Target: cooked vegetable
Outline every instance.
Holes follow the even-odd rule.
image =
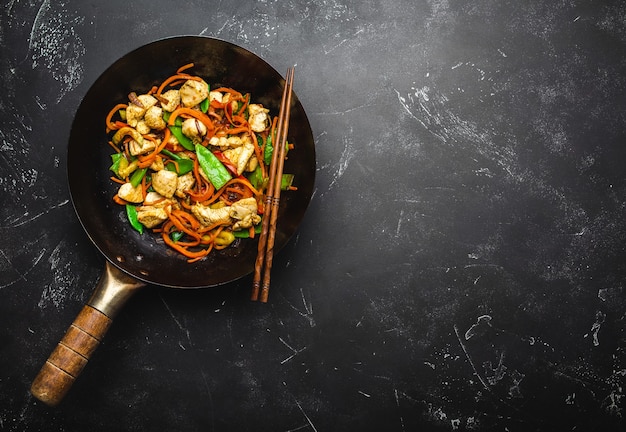
[[[139,222],[138,217],[137,210],[135,206],[131,204],[126,204],[126,210],[127,216],[131,226],[141,234],[143,234],[143,225]]]
[[[276,120],[271,118],[268,109],[259,104],[251,103],[251,96],[226,87],[211,88],[203,79],[187,72],[194,64],[188,64],[143,95],[138,89],[128,94],[128,102],[115,104],[104,120],[107,132],[112,134],[110,144],[116,150],[111,156],[112,181],[121,184],[112,200],[124,206],[129,224],[140,233],[147,229],[160,235],[167,246],[179,252],[191,262],[202,259],[214,249],[222,249],[238,243],[237,238],[251,238],[260,232],[269,167],[272,157]],[[285,174],[282,188],[292,189],[293,175]]]
[[[130,182],[133,187],[137,187],[141,182],[145,175],[147,171],[147,168],[141,168],[141,169],[134,171],[131,177]]]
[[[196,153],[198,162],[203,172],[216,189],[221,189],[232,177],[228,171],[212,152],[205,147],[196,144]]]
[[[169,125],[168,128],[178,141],[185,149],[190,150],[194,150],[194,143],[190,138],[183,134],[182,130],[182,126],[173,125]]]
[[[161,153],[171,158],[174,162],[170,162],[164,167],[168,170],[177,172],[179,176],[181,176],[190,172],[193,170],[194,162],[189,158],[185,158],[180,156],[165,149],[161,151]]]

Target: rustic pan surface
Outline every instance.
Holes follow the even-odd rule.
[[[257,240],[243,240],[235,247],[213,252],[205,259],[189,265],[184,257],[164,245],[160,237],[148,231],[141,235],[132,229],[126,219],[124,208],[111,201],[118,187],[110,180],[111,148],[107,144],[108,137],[105,131],[104,120],[108,112],[115,104],[126,101],[130,92],[145,92],[171,75],[182,65],[192,62],[196,65],[189,73],[201,76],[213,87],[227,86],[252,95],[252,101],[265,105],[275,116],[278,112],[284,81],[281,74],[256,55],[231,43],[209,37],[193,36],[182,36],[160,40],[141,47],[125,55],[104,71],[87,92],[77,111],[71,130],[68,149],[68,177],[71,199],[81,224],[93,243],[112,264],[129,275],[143,282],[170,287],[191,288],[214,286],[235,280],[252,272],[257,251]],[[313,193],[315,170],[315,150],[312,130],[302,105],[294,93],[292,101],[289,141],[295,144],[295,150],[290,152],[285,165],[285,172],[295,174],[297,190],[281,194],[281,200],[275,250],[280,250],[294,233],[302,220]]]

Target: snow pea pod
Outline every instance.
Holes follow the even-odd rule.
[[[182,126],[170,125],[168,127],[170,131],[178,141],[185,149],[190,150],[194,150],[194,145],[191,139],[184,135],[182,131]]]
[[[143,234],[143,226],[140,221],[139,223],[137,212],[137,210],[135,206],[130,204],[126,204],[126,209],[127,217],[131,226],[141,234]]]
[[[177,162],[176,164],[169,162],[171,163],[166,164],[166,168],[171,171],[176,171],[179,176],[183,175],[193,170],[193,166],[194,164],[192,160],[188,158],[182,157],[165,149],[160,152]]]
[[[196,145],[196,154],[198,162],[201,168],[215,188],[218,189],[222,188],[228,181],[232,179],[231,175],[225,167],[211,151],[202,145]]]

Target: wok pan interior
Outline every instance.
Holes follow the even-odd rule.
[[[94,83],[85,96],[78,109],[72,127],[68,149],[68,178],[71,197],[80,222],[91,240],[108,260],[123,271],[144,282],[166,286],[187,288],[213,286],[232,281],[248,274],[253,270],[257,249],[257,240],[243,240],[235,247],[213,252],[204,260],[189,265],[184,257],[165,246],[159,236],[147,230],[141,235],[132,229],[126,219],[124,208],[114,203],[112,198],[119,186],[110,180],[111,149],[104,125],[106,114],[116,103],[127,102],[129,93],[134,91],[141,94],[171,75],[182,65],[193,62],[196,66],[188,72],[203,77],[212,87],[225,86],[234,88],[243,93],[250,92],[253,102],[260,103],[270,109],[272,115],[277,115],[284,83],[282,76],[262,59],[242,48],[227,42],[207,37],[185,36],[157,41],[134,50],[111,65]],[[275,251],[283,247],[296,230],[303,217],[312,195],[315,171],[315,152],[312,131],[302,105],[294,93],[292,100],[289,141],[295,144],[295,150],[289,152],[283,172],[295,174],[296,191],[284,192],[281,196]]]

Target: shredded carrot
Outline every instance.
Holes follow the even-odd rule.
[[[115,194],[113,197],[113,201],[118,204],[123,205],[129,204],[128,203],[128,202],[119,197],[118,194]]]
[[[120,153],[121,152],[120,150],[112,141],[108,141],[108,144],[114,149],[116,153]]]
[[[243,185],[249,189],[253,194],[258,196],[262,195],[262,193],[252,186],[252,185],[246,178],[242,177],[238,177],[230,180],[226,183],[224,187],[227,187],[233,184],[238,183]]]
[[[181,74],[182,72],[186,70],[194,67],[194,63],[192,62],[178,68],[176,72],[177,74]]]
[[[239,92],[231,88],[225,87],[220,87],[216,89],[213,91],[224,93],[228,93],[232,95],[230,96],[235,98],[234,100],[242,100],[243,98],[242,94]],[[232,97],[230,101],[233,101]]]
[[[150,166],[155,161],[156,157],[165,147],[169,139],[171,133],[168,128],[165,128],[165,135],[160,144],[158,144],[155,148],[150,154],[146,155],[142,155],[138,157],[138,166],[141,168],[145,168]],[[145,136],[145,138],[149,136]]]
[[[116,105],[111,109],[106,117],[105,124],[107,128],[108,131],[117,130],[118,126],[112,123],[112,117],[121,109],[125,109],[127,108],[127,104],[121,103]]]
[[[126,182],[114,176],[111,176],[110,179],[116,183],[123,184]]]
[[[156,92],[156,94],[161,95],[164,89],[176,81],[179,80],[185,81],[188,80],[203,81],[203,79],[199,77],[191,75],[186,74],[176,74],[171,76],[164,81],[159,87]]]
[[[168,125],[174,125],[176,118],[182,114],[195,118],[200,121],[210,130],[215,129],[215,127],[211,119],[207,115],[200,111],[185,107],[178,107],[171,115],[168,121]]]
[[[173,241],[170,236],[168,231],[165,228],[162,232],[162,236],[165,243],[171,248],[176,250],[180,253],[189,258],[199,259],[209,254],[210,249],[202,249],[198,251],[192,251],[183,246],[180,245]]]
[[[262,178],[266,178],[267,176],[267,172],[265,164],[263,162],[263,152],[260,147],[255,133],[250,129],[250,135],[252,138],[253,143],[256,157],[258,161],[261,168]]]
[[[145,200],[147,195],[147,190],[149,186],[147,183],[146,176],[144,175],[141,181],[141,185],[140,183],[142,194],[143,200]]]

